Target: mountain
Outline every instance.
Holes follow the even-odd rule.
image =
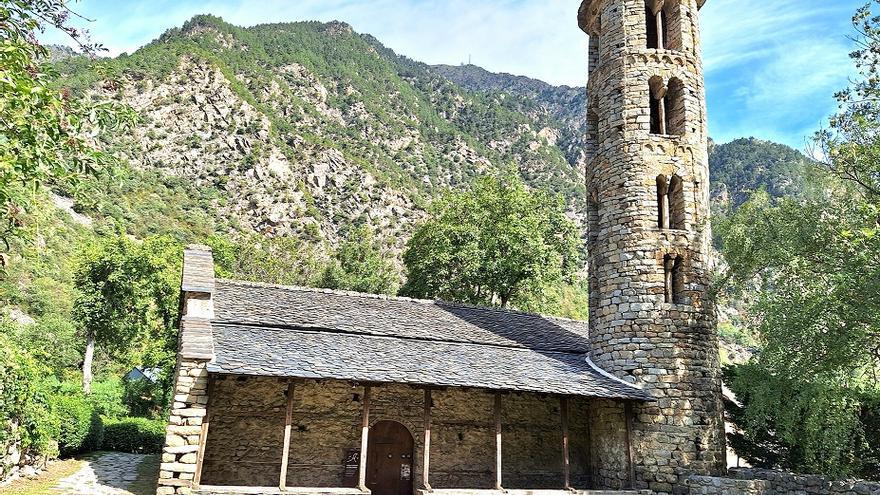
[[[557,138],[565,124],[554,113],[523,110],[535,105],[523,97],[467,91],[427,65],[399,56],[371,36],[355,33],[348,24],[307,22],[262,25],[241,29],[212,16],[198,16],[130,55],[96,63],[81,58],[63,60],[58,66],[71,90],[101,98],[114,98],[131,105],[141,116],[141,123],[130,136],[110,136],[105,144],[134,169],[179,178],[213,200],[206,211],[215,211],[217,228],[252,231],[271,236],[297,236],[337,243],[346,224],[369,224],[400,249],[430,200],[448,187],[464,187],[481,174],[518,173],[533,187],[548,188],[565,196],[574,217],[579,217],[583,202],[583,168],[570,163]],[[113,213],[95,208],[83,212],[99,218]]]
[[[762,188],[766,190],[772,197],[799,196],[804,190],[806,177],[805,173],[813,161],[801,152],[784,145],[754,138],[741,138],[725,144],[710,143],[709,152],[712,187],[711,192],[714,202],[729,203],[735,208],[747,200],[751,193]]]
[[[585,87],[554,86],[536,79],[503,73],[493,73],[474,65],[433,65],[433,69],[454,83],[470,91],[507,94],[516,97],[520,112],[533,118],[547,116],[559,123],[557,142],[571,165],[582,171],[587,165],[585,155],[587,94]]]

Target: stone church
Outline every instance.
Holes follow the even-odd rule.
[[[706,115],[698,23],[699,0],[583,0],[576,18],[589,37],[588,249],[590,302],[589,323],[466,305],[215,279],[211,251],[194,245],[185,252],[182,280],[181,329],[174,398],[159,475],[158,494],[372,494],[383,495],[501,493],[687,493],[686,477],[723,472],[725,451],[714,309],[709,296],[709,195]]]

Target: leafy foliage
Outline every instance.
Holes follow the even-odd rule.
[[[333,289],[349,290],[358,292],[378,294],[392,294],[396,293],[398,282],[398,275],[393,265],[382,251],[381,246],[368,226],[361,226],[350,230],[346,239],[337,249],[325,270],[320,283],[321,287]]]
[[[55,416],[51,414],[49,407],[49,397],[41,376],[47,371],[28,353],[18,348],[4,333],[0,331],[0,418],[4,419],[0,426],[0,445],[14,435],[21,439],[23,450],[50,456],[54,451],[53,441],[59,434],[59,424]],[[17,428],[13,430],[13,424],[18,424]],[[0,322],[5,328],[8,323]]]
[[[73,182],[85,176],[93,175],[112,162],[96,145],[95,138],[104,130],[121,128],[134,120],[134,115],[121,105],[110,101],[96,102],[74,97],[51,86],[53,72],[43,60],[49,53],[35,41],[32,33],[47,24],[62,30],[78,40],[82,34],[67,26],[68,10],[63,2],[42,2],[27,0],[11,0],[0,3],[0,86],[0,206],[4,211],[4,226],[0,239],[7,242],[25,225],[25,212],[31,205],[32,193],[48,184]]]
[[[98,412],[83,395],[75,394],[71,395],[57,395],[53,397],[52,409],[59,419],[61,427],[58,437],[59,450],[62,456],[70,456],[80,453],[98,450],[103,439],[103,423]]]
[[[176,343],[175,329],[178,309],[178,287],[182,247],[168,237],[152,237],[137,243],[121,233],[87,249],[84,253],[75,276],[75,283],[78,293],[73,311],[77,323],[89,339],[93,339],[109,353],[119,355],[139,349],[143,350],[141,364],[166,369],[165,377],[170,375]]]
[[[161,453],[165,438],[165,428],[166,424],[164,420],[153,420],[141,417],[129,417],[105,422],[102,449],[123,452],[143,454],[154,454]]]
[[[725,368],[725,381],[731,388],[741,405],[728,401],[725,406],[732,421],[746,431],[728,435],[729,442],[736,452],[752,465],[757,467],[816,472],[832,476],[855,476],[865,479],[878,479],[880,464],[880,439],[870,419],[880,414],[877,404],[878,396],[855,389],[842,388],[833,383],[783,378],[770,372],[759,363]]]
[[[472,191],[446,194],[433,205],[431,218],[416,230],[403,257],[408,272],[403,294],[417,297],[432,297],[505,307],[515,298],[571,276],[578,264],[579,238],[576,226],[565,216],[563,199],[544,192],[529,192],[521,181],[512,178],[502,179],[486,178],[477,182]]]
[[[880,445],[870,428],[878,415],[877,398],[880,394],[880,306],[880,196],[876,180],[880,175],[880,141],[878,57],[880,50],[880,17],[871,17],[869,5],[858,12],[853,20],[862,31],[861,48],[852,55],[863,76],[848,90],[838,94],[841,112],[831,120],[830,129],[818,134],[817,142],[829,160],[822,169],[808,171],[815,186],[806,189],[801,197],[774,199],[765,192],[756,194],[719,226],[723,254],[729,267],[726,277],[734,293],[752,285],[759,289],[751,309],[753,325],[760,335],[762,350],[756,362],[727,372],[728,384],[744,404],[742,408],[731,407],[731,416],[744,433],[731,439],[743,455],[757,463],[810,472],[877,477]]]

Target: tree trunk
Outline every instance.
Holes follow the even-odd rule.
[[[92,369],[95,344],[95,336],[94,332],[90,330],[87,334],[87,340],[83,363],[83,391],[85,394],[89,394],[91,390],[92,374]]]

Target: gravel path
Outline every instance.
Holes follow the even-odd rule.
[[[83,467],[74,474],[66,478],[61,479],[53,491],[57,495],[116,495],[129,494],[128,487],[138,479],[138,467],[148,457],[144,455],[112,452],[95,454],[92,458],[85,459]]]

